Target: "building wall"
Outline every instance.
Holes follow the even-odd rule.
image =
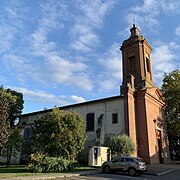
[[[83,161],[87,162],[88,152],[90,147],[96,145],[103,145],[105,140],[105,137],[110,135],[117,134],[121,134],[125,133],[124,112],[124,104],[123,97],[122,96],[118,96],[114,97],[95,101],[72,105],[60,108],[61,109],[67,111],[74,112],[72,111],[79,112],[86,122],[86,115],[89,113],[94,113],[94,131],[89,131],[86,132],[87,138],[87,140],[85,144],[85,148],[81,155],[83,157],[84,157]],[[25,115],[23,115],[20,119],[18,126],[23,128],[24,129],[29,127],[29,129],[36,119],[46,113],[48,112],[44,111],[41,112],[32,113]],[[118,116],[118,122],[114,124],[112,122],[112,114],[117,112]],[[96,129],[101,128],[101,131],[100,138],[97,137]],[[103,113],[103,116],[101,125],[99,125],[98,120]]]
[[[160,91],[155,87],[140,91],[136,94],[136,108],[137,126],[138,148],[138,156],[142,157],[148,164],[170,163],[168,146],[168,142],[163,114],[164,112],[163,105],[164,107],[164,102],[161,95],[158,97],[157,95]],[[158,131],[159,135],[157,137],[157,133]]]
[[[148,129],[147,135],[148,133],[149,150],[150,164],[166,163],[170,163],[170,158],[168,146],[168,140],[166,132],[166,128],[164,118],[164,111],[163,106],[164,108],[164,103],[157,95],[158,92],[156,87],[155,87],[149,92],[147,92],[146,98],[146,102],[147,122],[147,131]],[[161,133],[157,136],[157,132]],[[161,144],[158,144],[158,140],[160,140],[159,143]]]

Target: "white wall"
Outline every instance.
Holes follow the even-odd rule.
[[[86,119],[86,114],[90,113],[94,113],[95,117],[94,130],[94,132],[87,132],[87,141],[96,143],[94,142],[98,141],[96,137],[96,131],[98,128],[98,119],[101,114],[104,114],[102,123],[101,134],[101,143],[105,142],[104,141],[105,136],[115,134],[124,133],[125,131],[124,118],[124,112],[123,97],[119,96],[116,97],[108,98],[107,99],[97,100],[89,102],[79,104],[68,106],[61,108],[62,109],[68,111],[75,111],[80,113],[84,119],[85,121]],[[39,112],[35,113],[24,115],[20,119],[19,126],[23,127],[22,123],[23,124],[25,121],[26,125],[31,124],[33,124],[34,120],[38,117],[44,114],[42,113],[38,114],[38,113]],[[118,123],[114,124],[112,122],[112,113],[117,113],[118,115]]]

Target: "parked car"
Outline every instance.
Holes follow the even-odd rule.
[[[136,157],[129,157],[123,156],[125,157],[117,157],[115,158],[111,161],[107,161],[102,164],[102,169],[104,173],[110,173],[112,171],[127,171],[131,176],[140,175],[144,172],[147,171],[147,167],[145,163],[142,158]]]

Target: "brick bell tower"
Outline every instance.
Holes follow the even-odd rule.
[[[169,155],[167,135],[166,134],[166,127],[163,116],[164,112],[163,105],[164,107],[164,102],[161,91],[156,87],[154,86],[152,74],[151,56],[151,47],[144,37],[140,35],[139,29],[134,24],[130,30],[131,34],[129,38],[125,40],[120,48],[122,52],[123,74],[123,80],[121,88],[121,93],[124,97],[124,107],[125,127],[125,131],[133,140],[136,145],[137,143],[137,150],[134,155],[141,157],[149,164],[165,163],[170,161]]]

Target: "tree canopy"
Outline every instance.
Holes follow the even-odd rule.
[[[166,102],[165,109],[165,117],[167,124],[168,137],[179,137],[180,139],[180,71],[178,70],[176,70],[168,74],[165,74],[163,81],[162,90],[163,94],[165,98],[165,104]]]
[[[2,147],[2,146],[7,140],[7,139],[11,132],[11,128],[9,128],[14,126],[14,122],[18,115],[22,113],[23,108],[23,104],[24,102],[22,93],[20,93],[10,89],[4,89],[4,87],[2,86],[0,86],[0,151]]]
[[[4,90],[9,94],[9,110],[8,114],[9,112],[10,124],[12,128],[14,125],[15,120],[18,116],[19,115],[21,114],[24,107],[23,106],[24,102],[23,98],[23,94],[14,90],[8,89]]]
[[[8,112],[9,119],[10,123],[10,126],[13,127],[15,121],[19,114],[20,115],[22,113],[24,101],[23,98],[23,94],[14,90],[8,89],[4,89],[4,87],[2,86],[0,87],[1,93],[3,93],[7,100]]]
[[[10,124],[8,112],[8,103],[7,94],[2,90],[4,89],[0,88],[0,151],[3,145],[7,140],[8,136],[9,136],[11,131],[10,126]]]
[[[119,156],[123,156],[121,155],[127,156],[131,155],[135,150],[135,145],[130,137],[124,134],[122,135],[118,135],[110,136],[106,138],[105,145],[111,149],[111,150],[112,157]]]
[[[49,156],[56,157],[63,157],[64,159],[73,160],[80,151],[84,148],[84,144],[86,139],[85,132],[85,122],[81,116],[78,113],[74,112],[68,112],[57,109],[59,108],[55,108],[50,112],[49,112],[41,117],[35,121],[34,128],[34,139],[35,145],[39,150],[39,152],[43,152]]]

